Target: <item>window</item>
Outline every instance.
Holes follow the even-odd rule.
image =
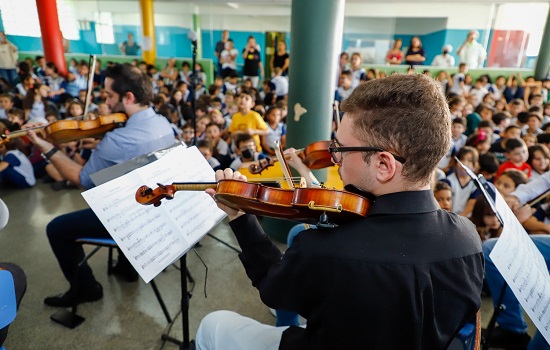
[[[0,1],[0,10],[5,33],[9,35],[36,37],[41,37],[41,32],[38,17],[37,9],[35,0],[19,0],[17,1]]]
[[[37,8],[35,0],[20,0],[16,1],[0,1],[0,10],[5,33],[11,35],[34,37],[41,37],[41,31],[38,16]],[[64,37],[68,39],[78,40],[80,38],[74,11],[74,4],[73,0],[59,0],[57,3],[58,11],[59,25]]]
[[[96,39],[97,43],[104,44],[113,44],[115,43],[113,26],[112,13],[108,12],[94,12],[94,17],[96,24],[96,29],[95,27],[96,35]]]
[[[78,23],[76,19],[75,6],[75,1],[71,0],[57,0],[57,5],[59,22],[60,28],[62,35],[65,39],[76,40],[80,40],[79,28]]]

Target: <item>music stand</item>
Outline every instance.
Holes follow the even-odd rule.
[[[190,340],[189,329],[189,299],[191,298],[191,294],[187,288],[187,281],[188,275],[187,270],[186,259],[187,253],[179,258],[180,264],[181,301],[182,329],[183,340],[181,341],[172,337],[167,334],[162,334],[161,339],[179,345],[181,350],[195,350],[195,345],[194,341]],[[192,117],[194,132],[193,143],[196,147],[197,142],[196,119],[195,108],[196,80],[198,79],[198,75],[195,70],[197,49],[196,33],[190,31],[188,36],[192,43],[192,69],[193,73],[191,76],[190,82]]]
[[[195,350],[195,345],[194,341],[190,340],[189,329],[189,299],[191,298],[191,294],[187,288],[187,280],[188,276],[186,264],[186,260],[187,252],[179,259],[180,263],[181,301],[182,329],[183,340],[181,341],[166,334],[162,334],[161,339],[178,345],[181,350]],[[175,323],[175,317],[173,321]]]

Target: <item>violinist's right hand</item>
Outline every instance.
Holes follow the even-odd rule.
[[[217,170],[215,175],[216,177],[216,181],[218,181],[226,179],[242,181],[247,181],[247,178],[238,171],[233,172],[233,169],[227,168],[223,170]],[[230,220],[231,221],[245,214],[245,212],[234,209],[222,204],[215,200],[214,196],[216,193],[216,189],[206,189],[205,192],[211,196],[216,202],[216,203],[220,209],[227,213]]]
[[[287,162],[288,164],[295,169],[301,174],[305,171],[305,172],[309,171],[309,168],[304,164],[302,160],[296,152],[297,151],[293,148],[289,148],[284,151],[284,155],[288,155]]]

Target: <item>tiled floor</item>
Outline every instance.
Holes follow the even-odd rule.
[[[124,282],[106,274],[107,258],[107,249],[103,249],[89,261],[97,278],[103,285],[105,296],[101,301],[81,305],[77,312],[87,320],[74,330],[67,329],[51,321],[48,317],[57,310],[43,304],[43,297],[63,292],[68,288],[49,246],[45,233],[45,225],[57,215],[87,207],[78,190],[73,189],[56,192],[40,182],[35,188],[24,190],[10,190],[0,187],[0,196],[10,208],[11,216],[8,226],[0,232],[0,261],[9,261],[19,264],[26,272],[28,279],[28,289],[5,345],[7,350],[52,349],[179,349],[176,345],[167,343],[163,346],[161,335],[167,331],[167,324],[151,288],[141,281],[133,283]],[[208,267],[208,278],[206,282],[206,298],[204,292],[205,268],[192,250],[188,255],[187,261],[189,270],[195,281],[189,312],[190,334],[193,338],[202,317],[212,311],[222,309],[232,310],[269,324],[274,324],[274,318],[260,300],[257,291],[250,285],[236,252],[206,235],[197,251]],[[173,317],[180,309],[180,272],[172,265],[156,278],[157,284]],[[225,221],[212,231],[213,235],[232,245],[238,246]],[[181,316],[177,319],[169,335],[182,339]],[[485,299],[482,314],[485,324],[492,313],[492,307],[489,299]]]

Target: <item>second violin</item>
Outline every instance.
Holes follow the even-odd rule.
[[[311,169],[322,169],[334,165],[329,151],[328,151],[331,141],[316,141],[304,148],[296,151],[296,153],[307,167]],[[270,159],[264,159],[258,162],[258,164],[253,164],[248,167],[251,174],[259,174],[270,166],[274,165],[277,160],[269,158]]]

